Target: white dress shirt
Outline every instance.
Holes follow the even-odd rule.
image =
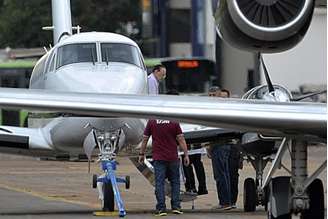
[[[148,77],[148,93],[151,95],[158,95],[159,93],[159,83],[154,74],[152,72]]]

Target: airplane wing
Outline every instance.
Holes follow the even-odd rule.
[[[0,152],[5,152],[9,153],[21,152],[21,154],[26,154],[24,150],[25,149],[48,150],[52,149],[50,142],[51,142],[43,132],[42,128],[28,128],[8,126],[0,126]]]
[[[199,124],[211,127],[218,127],[239,130],[258,132],[265,134],[282,136],[313,137],[326,138],[327,109],[325,104],[315,103],[286,103],[268,102],[255,100],[224,99],[205,97],[196,97],[157,95],[159,96],[137,95],[103,94],[81,93],[71,93],[47,91],[7,88],[0,88],[0,108],[54,111],[93,116],[102,116],[106,117],[110,116],[123,117],[173,119],[182,122]]]
[[[185,139],[188,145],[189,144],[198,144],[215,141],[223,137],[229,137],[236,138],[234,137],[240,138],[242,133],[238,131],[227,129],[211,127],[208,127],[200,125],[181,123],[180,125],[184,134]]]

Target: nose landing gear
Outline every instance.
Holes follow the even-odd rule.
[[[104,173],[101,176],[93,175],[92,182],[92,188],[98,188],[99,198],[102,203],[102,210],[105,212],[114,212],[115,200],[118,208],[118,213],[120,217],[124,217],[126,214],[125,208],[118,187],[118,183],[124,183],[127,190],[130,186],[130,177],[126,175],[125,179],[117,177],[115,173],[117,167],[116,156],[116,149],[121,135],[122,129],[120,129],[113,131],[102,131],[93,129],[93,133],[100,151],[98,160],[101,164],[101,167]]]

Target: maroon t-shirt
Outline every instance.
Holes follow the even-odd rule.
[[[174,122],[167,120],[160,120],[149,120],[144,131],[144,135],[148,137],[152,136],[152,146],[153,160],[157,160],[172,161],[178,160],[177,142],[176,140],[177,136],[183,134],[179,123]]]

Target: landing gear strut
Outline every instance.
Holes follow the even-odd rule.
[[[248,156],[248,160],[252,165],[256,171],[256,175],[255,180],[252,178],[247,178],[244,182],[244,200],[243,198],[244,210],[246,212],[254,212],[259,205],[266,206],[267,202],[267,195],[266,188],[262,188],[263,182],[263,171],[266,165],[270,160],[267,156],[264,156],[258,155],[253,158]]]

